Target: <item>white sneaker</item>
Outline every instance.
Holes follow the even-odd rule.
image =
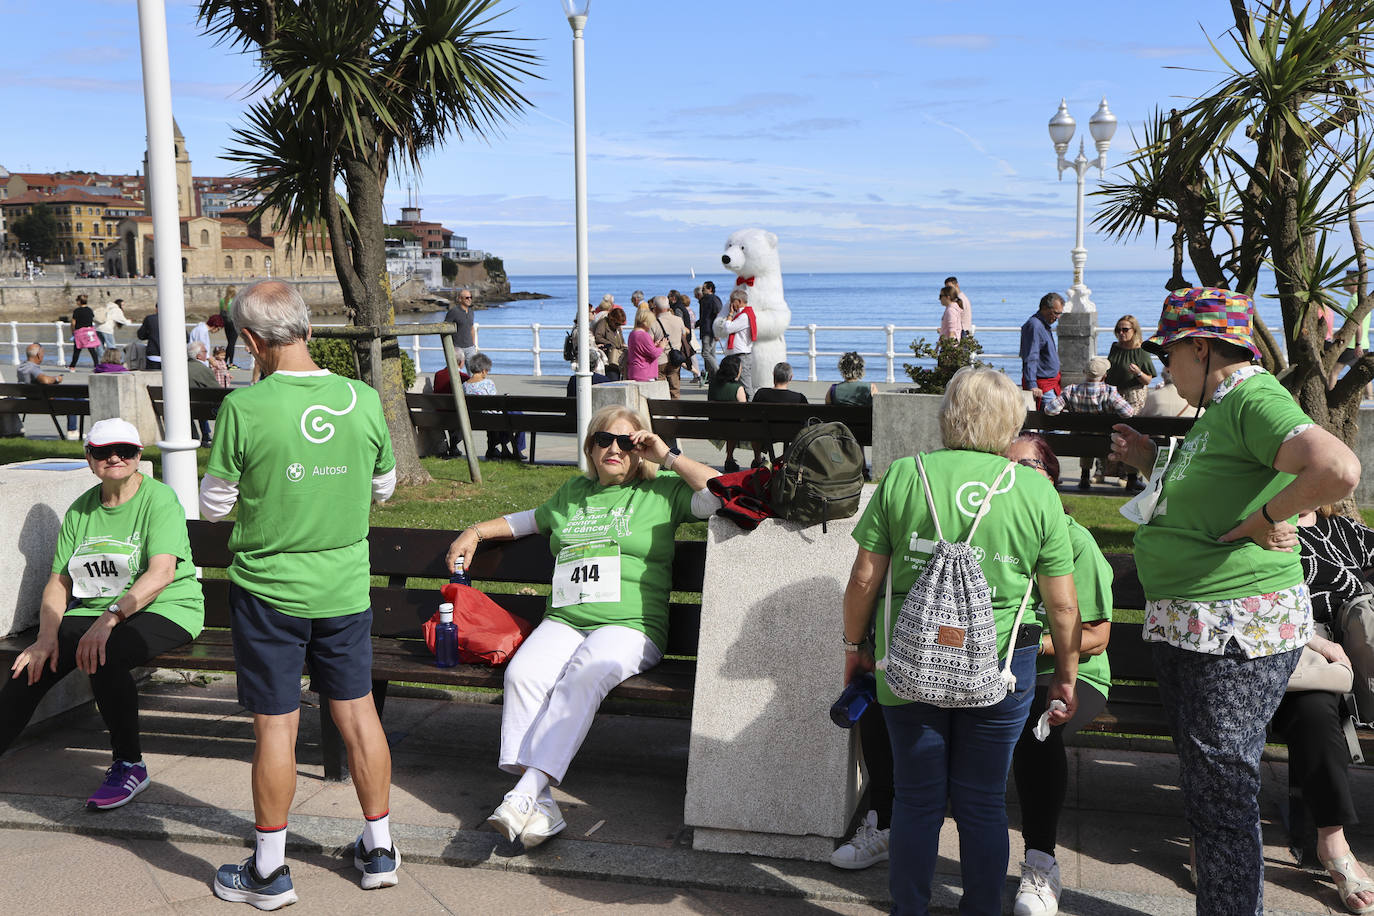
[[[81,434],[76,430],[67,430],[65,433],[65,438],[68,440],[78,440],[81,438]]]
[[[501,804],[488,819],[508,841],[512,842],[520,836],[536,807],[535,798],[529,794],[512,792],[505,795]]]
[[[1059,867],[1055,858],[1037,850],[1027,849],[1026,859],[1022,864],[1022,877],[1014,904],[1013,916],[1053,916],[1058,913],[1058,901],[1062,891],[1062,885]]]
[[[566,824],[556,803],[550,797],[536,799],[534,810],[529,816],[523,829],[518,833],[524,848],[528,851],[565,829]]]
[[[870,810],[860,823],[853,838],[835,850],[830,857],[831,864],[837,867],[853,870],[863,869],[879,862],[886,861],[889,856],[889,829],[877,829],[877,812]]]

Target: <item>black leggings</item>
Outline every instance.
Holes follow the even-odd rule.
[[[190,641],[192,637],[183,628],[156,612],[135,613],[111,631],[106,647],[106,662],[89,678],[97,705],[109,733],[114,759],[135,762],[142,759],[139,725],[138,692],[131,671],[157,656]],[[45,666],[38,682],[30,687],[26,671],[18,678],[9,678],[9,671],[1,672],[6,681],[0,691],[0,754],[7,750],[27,725],[40,701],[48,690],[76,668],[77,644],[97,618],[66,616],[60,625],[58,636],[58,663],[56,673]]]
[[[225,361],[227,365],[233,365],[237,340],[239,335],[233,322],[226,312],[225,317],[224,331],[226,338],[226,350]]]
[[[1023,839],[1027,850],[1034,849],[1054,856],[1059,819],[1067,792],[1068,770],[1064,739],[1090,722],[1106,707],[1106,696],[1080,678],[1076,683],[1077,709],[1073,718],[1062,725],[1052,728],[1044,743],[1036,740],[1032,731],[1046,707],[1050,675],[1042,675],[1037,680],[1036,690],[1023,732],[1016,745],[1013,757],[1013,772],[1021,808]]]
[[[893,803],[893,755],[888,731],[881,704],[874,702],[869,704],[858,723],[865,767],[869,773],[870,807],[877,813],[877,829],[889,829]]]
[[[1315,827],[1341,827],[1356,824],[1359,820],[1352,800],[1347,768],[1351,761],[1338,711],[1339,695],[1326,691],[1305,691],[1285,694],[1272,720],[1273,727],[1289,746],[1289,783],[1300,787]]]
[[[95,347],[87,348],[82,348],[74,346],[73,353],[68,368],[74,369],[82,353],[89,353],[93,367],[97,367],[99,364],[100,349]]]

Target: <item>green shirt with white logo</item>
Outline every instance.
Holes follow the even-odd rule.
[[[1203,601],[1259,596],[1289,588],[1304,582],[1299,553],[1267,550],[1248,539],[1222,544],[1217,539],[1241,523],[1295,478],[1273,468],[1279,447],[1296,428],[1313,423],[1274,376],[1257,368],[1233,373],[1172,455],[1154,517],[1135,531],[1134,550],[1141,583],[1148,600],[1175,598]]]
[[[193,639],[202,632],[204,616],[203,594],[192,564],[185,512],[171,487],[144,475],[134,496],[123,504],[110,508],[101,505],[99,484],[77,497],[63,518],[51,571],[72,577],[74,605],[65,612],[71,616],[100,616],[147,570],[151,556],[170,555],[176,559],[173,579],[141,613],[156,613],[181,626]]]
[[[280,612],[295,617],[328,618],[361,612],[369,606],[369,554],[367,542],[372,477],[395,468],[392,447],[378,395],[369,385],[321,371],[309,373],[275,372],[253,386],[234,390],[226,397],[219,413],[207,473],[238,485],[238,515],[229,546],[234,553],[229,579]]]
[[[624,626],[646,634],[662,650],[666,647],[675,535],[679,524],[695,519],[691,511],[692,489],[679,475],[660,471],[653,480],[606,486],[580,475],[572,478],[534,512],[539,531],[548,534],[555,558],[554,593],[547,605],[546,617],[586,630],[608,625]],[[561,584],[570,597],[586,594],[589,598],[555,607]]]
[[[998,654],[1004,658],[1010,642],[1012,624],[1032,576],[1061,575],[1073,573],[1073,556],[1065,514],[1057,493],[1047,479],[1030,468],[1016,466],[995,495],[971,542],[990,588],[998,635]],[[891,557],[891,606],[883,612],[884,592],[880,592],[877,608],[885,625],[876,627],[876,658],[885,657],[888,635],[905,598],[933,553],[936,535],[914,457],[905,457],[891,464],[855,528],[853,537],[862,549]],[[965,450],[943,450],[922,456],[944,539],[952,542],[963,541],[992,483],[1009,463],[1002,456]],[[882,671],[877,672],[879,701],[888,706],[905,703],[888,691]],[[1034,621],[1034,609],[1029,605],[1022,622]]]
[[[1066,517],[1074,561],[1073,574],[1080,616],[1083,623],[1112,619],[1112,594],[1113,570],[1088,530],[1079,524],[1071,517]],[[1105,697],[1109,694],[1111,676],[1107,651],[1089,656],[1079,656],[1078,677],[1095,688]],[[1037,661],[1037,675],[1054,673],[1056,660],[1051,656],[1041,656]],[[1048,621],[1037,589],[1033,597],[1037,604],[1036,611],[1037,619],[1043,626],[1048,627]]]

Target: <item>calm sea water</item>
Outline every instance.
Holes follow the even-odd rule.
[[[786,273],[783,288],[793,319],[787,337],[789,360],[803,377],[809,368],[807,326],[873,329],[818,331],[816,367],[820,379],[838,380],[837,355],[851,349],[864,353],[869,365],[868,377],[881,382],[885,372],[886,324],[898,326],[893,338],[897,380],[905,380],[900,363],[913,360],[909,344],[918,337],[934,340],[941,312],[937,294],[947,273]],[[541,369],[545,375],[565,375],[570,370],[561,357],[563,338],[575,319],[576,278],[571,276],[513,276],[511,289],[548,294],[552,299],[513,302],[478,312],[479,343],[492,357],[496,374],[533,374],[534,367],[532,324],[540,324]],[[979,339],[995,364],[1010,369],[1017,367],[1018,331],[988,331],[992,327],[1019,328],[1047,291],[1064,293],[1072,275],[1065,270],[960,272],[961,287],[970,298]],[[1118,316],[1133,313],[1147,330],[1155,325],[1166,293],[1161,271],[1090,271],[1086,278],[1099,312],[1098,324],[1109,329]],[[687,293],[706,279],[714,280],[723,301],[735,278],[727,272],[719,274],[677,275],[592,275],[589,298],[596,303],[608,292],[626,306],[637,288],[649,295],[664,294],[674,288]],[[1274,288],[1268,277],[1255,297],[1261,315],[1274,327],[1279,326],[1278,301],[1263,297]],[[435,349],[421,351],[421,370],[434,371],[442,366],[442,354]],[[1099,349],[1104,353],[1110,344],[1110,334],[1099,335]],[[442,320],[443,311],[422,315],[420,320]]]

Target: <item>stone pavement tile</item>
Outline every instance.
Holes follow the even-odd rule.
[[[1117,812],[1137,812],[1154,815],[1183,816],[1182,795],[1177,786],[1178,762],[1174,755],[1143,752],[1096,749],[1080,757],[1077,778],[1079,795],[1078,806],[1086,810]]]
[[[861,904],[827,901],[813,901],[744,894],[733,894],[715,891],[693,890],[684,894],[686,900],[702,904],[705,908],[694,907],[682,912],[718,914],[725,916],[803,916],[810,914],[850,914],[854,915],[887,913],[888,908]]]
[[[166,912],[168,902],[151,873],[140,865],[138,856],[117,840],[7,829],[0,832],[0,852],[6,865],[0,871],[0,897],[6,911],[61,916],[98,912],[105,916],[128,913]]]
[[[1099,889],[1165,896],[1193,896],[1188,879],[1188,829],[1185,821],[1171,816],[1134,813],[1124,816],[1120,813],[1100,811],[1079,811],[1079,845],[1076,850],[1060,849],[1060,859],[1077,858],[1079,879],[1076,886],[1090,890]]]
[[[429,892],[434,899],[454,913],[480,913],[487,916],[531,916],[535,914],[582,913],[602,905],[628,900],[667,901],[681,893],[672,889],[640,885],[473,868],[460,868],[444,865],[403,866],[403,880],[409,878]]]
[[[196,805],[229,810],[251,810],[253,806],[251,788],[251,744],[239,743],[231,749],[221,745],[203,756],[189,756],[174,762],[153,774],[154,784],[140,797],[150,802],[183,805]],[[299,811],[314,795],[326,789],[321,767],[304,765],[302,760],[308,755],[298,748],[296,791],[292,811]],[[351,796],[351,784],[344,784]],[[234,756],[224,756],[228,749]]]

